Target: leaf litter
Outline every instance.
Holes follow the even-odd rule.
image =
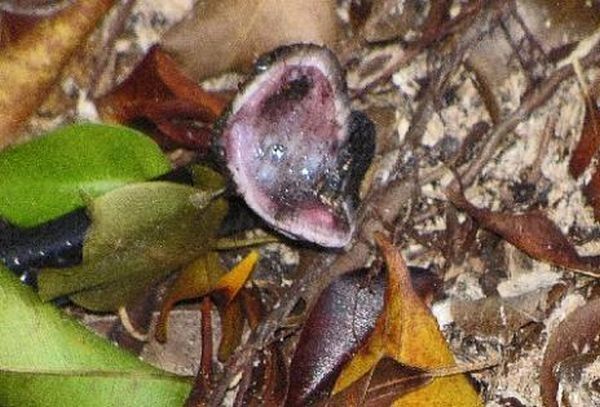
[[[500,52],[495,64],[509,67],[505,80],[493,84],[496,99],[482,96],[489,83],[468,70],[460,70],[454,79],[459,85],[448,90],[436,104],[439,113],[429,127],[425,143],[416,143],[416,151],[407,150],[401,142],[409,129],[410,118],[416,110],[415,98],[427,89],[426,79],[436,68],[435,61],[422,62],[418,70],[409,69],[418,61],[399,57],[397,48],[363,47],[366,53],[388,55],[391,61],[402,61],[408,69],[395,66],[393,82],[382,81],[383,87],[364,95],[356,104],[372,110],[393,106],[392,135],[391,150],[383,149],[371,182],[374,189],[387,187],[389,180],[414,174],[415,168],[421,175],[437,169],[440,175],[431,182],[427,178],[413,189],[415,193],[404,195],[404,223],[391,227],[400,248],[410,264],[447,272],[444,283],[445,301],[433,306],[455,356],[467,361],[491,359],[500,352],[504,363],[498,368],[473,375],[488,405],[516,404],[541,405],[540,390],[536,380],[546,345],[544,340],[565,316],[594,296],[595,281],[531,258],[486,229],[486,220],[473,227],[477,237],[463,246],[462,261],[444,258],[436,243],[446,228],[445,213],[448,204],[445,192],[455,175],[440,168],[439,157],[457,151],[451,147],[459,145],[462,164],[471,162],[486,146],[485,131],[466,144],[473,123],[486,123],[493,127],[527,99],[535,75],[522,65],[509,41],[509,62]],[[545,106],[521,121],[520,125],[498,145],[494,159],[489,159],[479,177],[464,188],[468,201],[486,213],[500,215],[511,222],[531,209],[544,211],[544,215],[524,216],[525,226],[533,218],[554,236],[561,236],[577,248],[577,257],[561,239],[562,252],[569,253],[567,266],[577,265],[582,256],[593,256],[599,253],[592,208],[586,205],[582,191],[589,178],[590,169],[577,181],[569,176],[569,158],[578,140],[587,107],[575,80],[569,79],[563,83]],[[482,332],[453,320],[452,303],[467,290],[476,294],[491,308],[489,330]],[[540,2],[517,2],[517,17],[513,15],[505,26],[514,24],[513,18],[520,17],[528,28],[539,31],[545,24],[531,25]],[[576,386],[569,386],[568,372],[589,364],[583,359],[566,365],[558,375],[568,391],[577,392]],[[547,117],[553,115],[560,117],[544,149],[540,144]],[[546,41],[536,32],[535,37],[548,52],[557,46],[553,38]],[[274,305],[281,292],[263,281]],[[518,319],[503,313],[507,301],[516,308]],[[533,184],[527,183],[530,170],[541,174]],[[487,228],[504,236],[511,231],[491,227],[488,217]],[[598,73],[592,70],[585,72],[590,84]],[[500,339],[500,331],[509,325],[510,335]],[[588,34],[574,31],[576,42]],[[407,35],[407,39],[418,45],[418,37]],[[257,276],[268,275],[259,264]],[[459,222],[465,222],[465,213],[458,211]],[[461,11],[450,8],[447,15],[454,16]],[[489,106],[498,103],[495,116]],[[536,160],[539,151],[546,151],[541,160]],[[374,66],[375,77],[382,67]],[[400,155],[400,165],[393,158]],[[416,233],[411,231],[411,217]],[[291,278],[298,277],[291,273],[284,276]]]

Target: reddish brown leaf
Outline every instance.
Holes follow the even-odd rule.
[[[27,16],[6,13],[2,15],[2,19],[0,23],[0,47],[4,47],[14,42],[18,41],[21,36],[32,30],[35,25],[39,22],[39,19]]]
[[[239,299],[237,298],[230,302],[220,311],[221,325],[221,339],[217,355],[220,362],[225,362],[241,342],[244,325],[244,320]]]
[[[563,234],[559,228],[541,211],[534,210],[519,214],[495,212],[475,207],[464,196],[461,191],[447,191],[450,200],[454,205],[463,210],[480,223],[481,226],[499,235],[507,241],[533,258],[559,266],[596,274],[596,269],[600,263],[600,257],[596,256],[583,257],[578,254],[575,248]]]
[[[599,345],[598,341],[600,332],[600,299],[595,299],[574,311],[565,318],[552,333],[549,339],[544,356],[540,376],[541,393],[544,406],[549,407],[559,406],[556,399],[558,388],[558,383],[554,374],[554,370],[558,363],[568,358],[579,354],[583,352],[597,350]]]
[[[384,358],[379,361],[372,374],[370,383],[365,400],[365,406],[370,406],[374,407],[386,404],[390,404],[396,400],[401,396],[407,393],[429,384],[433,379],[432,375],[425,370],[419,368],[404,365],[391,358]]]
[[[109,93],[97,100],[97,105],[104,120],[122,123],[130,123],[136,120],[145,119],[150,120],[172,142],[187,147],[205,150],[209,148],[211,126],[226,106],[227,98],[205,91],[180,71],[174,60],[156,45],[148,53],[126,80]]]
[[[592,97],[587,96],[586,99],[586,110],[584,122],[579,141],[571,156],[569,164],[569,171],[574,178],[579,178],[591,162],[600,145],[600,116],[598,108]]]
[[[305,324],[290,366],[290,386],[286,406],[302,406],[328,396],[343,366],[350,360],[357,349],[363,345],[373,330],[383,306],[383,300],[386,283],[385,272],[372,277],[367,269],[361,269],[346,274],[331,284],[320,296]]]
[[[426,304],[430,305],[441,293],[443,287],[443,283],[440,277],[436,274],[428,269],[417,267],[409,267],[410,277],[413,289],[419,298]]]

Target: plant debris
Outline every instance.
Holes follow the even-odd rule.
[[[39,293],[117,344],[167,371],[196,378],[185,381],[186,405],[368,405],[565,406],[598,404],[598,265],[600,257],[598,91],[600,80],[600,5],[594,1],[557,2],[512,0],[402,2],[398,0],[290,1],[155,2],[147,0],[114,2],[2,1],[0,75],[5,89],[0,94],[0,146],[25,141],[80,120],[102,120],[132,127],[153,138],[163,151],[147,139],[152,163],[162,163],[158,171],[137,171],[139,159],[128,153],[126,137],[114,137],[107,148],[100,138],[71,148],[64,142],[41,148],[34,143],[0,152],[7,203],[0,200],[0,254],[4,263],[32,284],[39,273]],[[100,183],[118,167],[136,175],[89,195],[81,186],[84,175]],[[171,169],[193,175],[193,185],[159,177]],[[39,372],[26,372],[32,384],[21,397],[38,394]],[[52,225],[59,221],[74,231],[53,240]],[[61,174],[46,175],[59,150]],[[56,318],[48,318],[59,336],[64,328]],[[22,286],[18,298],[30,298],[30,289]],[[34,332],[27,339],[39,344],[43,339]],[[214,169],[226,179],[215,184]],[[13,340],[12,332],[1,332],[4,340]],[[46,189],[30,184],[39,178]]]

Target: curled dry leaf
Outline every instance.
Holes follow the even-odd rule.
[[[290,368],[290,385],[286,406],[302,406],[322,399],[328,396],[342,368],[353,356],[357,349],[363,345],[372,331],[383,306],[383,300],[386,283],[384,273],[371,276],[367,269],[361,269],[343,275],[323,291],[304,325]]]
[[[239,345],[241,342],[244,331],[244,325],[245,321],[240,302],[238,297],[235,298],[219,309],[221,325],[221,339],[218,350],[217,355],[218,360],[225,363],[227,360]]]
[[[600,4],[596,2],[590,2],[583,0],[576,0],[560,3],[543,0],[517,0],[517,6],[518,14],[531,34],[533,38],[545,52],[549,53],[574,43],[589,35],[597,28],[600,21]]]
[[[142,119],[149,120],[163,134],[159,135],[164,144],[174,144],[206,152],[209,148],[211,134],[210,129],[215,120],[220,116],[228,100],[223,96],[205,91],[183,73],[182,73],[173,59],[155,45],[124,82],[96,101],[98,108],[103,120],[121,123],[129,123]]]
[[[162,304],[155,336],[161,343],[166,341],[168,317],[171,310],[176,303],[183,300],[197,298],[210,294],[214,297],[216,301],[225,307],[229,305],[246,282],[258,260],[258,252],[252,251],[228,273],[224,273],[217,254],[213,252],[208,252],[183,269],[170,289]],[[234,312],[231,308],[228,312]]]
[[[582,129],[579,141],[571,156],[569,164],[569,170],[571,175],[576,178],[580,177],[592,161],[600,146],[600,113],[597,105],[594,100],[596,98],[591,95],[585,95],[586,103],[586,110]]]
[[[600,331],[600,299],[595,299],[575,310],[564,319],[551,334],[545,352],[540,375],[541,394],[545,407],[558,407],[557,399],[558,383],[554,372],[558,364],[562,361],[585,352],[598,352],[599,346],[598,342]]]
[[[369,12],[360,31],[360,35],[368,42],[381,42],[393,40],[405,35],[410,32],[418,32],[419,26],[427,20],[435,20],[435,22],[429,22],[427,29],[432,30],[436,28],[440,28],[441,24],[447,15],[451,3],[447,0],[431,2],[428,13],[428,17],[423,11],[423,5],[418,2],[405,2],[400,6],[396,0],[377,0],[369,2]]]
[[[283,2],[279,0],[225,0],[217,1],[197,2],[193,16],[174,27],[163,38],[161,46],[174,57],[186,73],[192,78],[198,80],[226,71],[250,68],[252,63],[257,56],[283,45],[295,43],[314,43],[334,47],[339,33],[339,24],[336,12],[336,2],[317,0],[290,0]]]
[[[385,298],[385,307],[367,344],[356,354],[337,380],[334,394],[342,390],[371,370],[381,359],[387,356],[402,364],[425,370],[437,368],[454,366],[454,358],[431,313],[414,291],[411,284],[408,270],[400,254],[387,238],[380,234],[376,234],[376,239],[385,259],[388,272],[388,282]],[[410,392],[397,399],[392,405],[400,406],[449,405],[478,406],[482,405],[480,398],[464,374],[437,378],[428,385]]]
[[[533,258],[542,261],[555,265],[585,272],[590,274],[597,275],[597,268],[600,263],[600,256],[580,256],[574,247],[555,224],[541,211],[534,210],[519,214],[496,212],[476,207],[469,202],[461,191],[449,189],[447,194],[451,202],[460,209],[465,211],[483,227],[499,235],[507,241]]]
[[[115,0],[91,0],[77,2],[51,18],[42,20],[29,31],[5,47],[0,54],[0,119],[0,148],[15,141],[24,122],[39,106],[58,77],[63,67],[72,54],[113,4]]]
[[[520,296],[505,298],[493,296],[471,301],[459,300],[453,300],[451,304],[451,311],[455,323],[467,334],[501,338],[507,341],[523,326],[528,323],[542,320],[544,315],[541,310],[548,290],[541,289]]]

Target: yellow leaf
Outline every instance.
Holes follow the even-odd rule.
[[[0,55],[0,132],[0,148],[10,144],[15,138],[24,122],[42,103],[48,91],[55,81],[68,59],[113,4],[115,0],[84,0],[76,2],[51,18],[42,20],[32,29],[16,41],[1,50]]]
[[[454,358],[434,318],[427,307],[414,292],[406,265],[400,254],[383,235],[377,234],[376,239],[386,261],[388,272],[388,285],[385,301],[385,308],[369,341],[358,353],[345,368],[336,383],[333,394],[340,391],[362,376],[375,366],[380,359],[387,356],[405,365],[426,369],[454,366]],[[433,379],[431,384],[408,393],[396,400],[394,406],[479,406],[483,403],[465,375],[455,375]]]
[[[258,252],[253,250],[229,272],[225,273],[216,252],[209,252],[184,268],[175,281],[163,301],[157,323],[155,337],[160,342],[166,342],[168,318],[170,311],[177,302],[188,299],[198,298],[212,293],[226,305],[232,301],[248,279],[259,257]]]
[[[224,297],[225,303],[229,303],[237,294],[246,282],[259,258],[259,253],[255,250],[253,250],[229,272],[220,279],[212,291],[212,292],[220,297]]]

